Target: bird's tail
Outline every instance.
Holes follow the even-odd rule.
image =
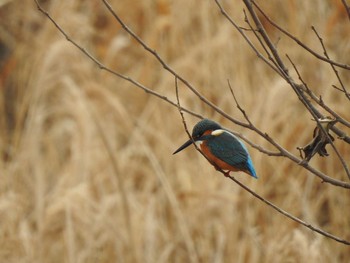
[[[251,175],[253,177],[257,179],[258,177],[257,175],[251,159],[252,158],[248,158],[247,163],[247,173]]]

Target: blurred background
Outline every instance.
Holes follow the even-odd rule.
[[[188,139],[176,108],[99,68],[61,35],[57,29],[37,8],[34,1],[0,0],[0,262],[248,262],[350,262],[350,247],[319,235],[282,216],[218,173],[193,147],[173,156],[172,152]],[[129,27],[162,56],[167,63],[211,101],[235,118],[244,121],[226,84],[229,79],[238,100],[254,124],[294,154],[298,156],[297,146],[303,146],[310,142],[315,124],[290,87],[261,61],[237,32],[220,13],[214,1],[160,0],[110,1],[111,5]],[[58,1],[40,1],[66,33],[106,66],[135,80],[175,101],[174,78],[149,54],[123,31],[101,1],[66,0]],[[242,173],[234,174],[237,179],[283,209],[312,224],[350,241],[350,196],[348,190],[325,183],[301,167],[285,158],[267,156],[248,146],[259,177],[258,181]],[[310,27],[314,26],[323,38],[332,59],[350,65],[350,30],[348,17],[340,0],[316,1],[292,0],[280,1],[274,0],[260,3],[268,15],[314,50],[322,54],[322,47]],[[338,113],[349,121],[349,101],[330,85],[339,85],[330,65],[321,62],[262,20],[294,78],[299,80],[284,54],[290,56],[310,88]],[[203,103],[183,85],[179,85],[181,103],[188,108],[246,136],[251,141],[268,149],[274,150],[257,134],[232,124]],[[328,146],[330,157],[315,156],[309,164],[338,180],[349,181],[333,150]],[[248,28],[244,21],[243,2],[237,1],[221,1],[226,10],[239,25]],[[336,139],[334,143],[348,164],[350,159],[350,146]],[[349,88],[350,74],[339,69],[344,84]],[[199,120],[185,114],[190,129]]]

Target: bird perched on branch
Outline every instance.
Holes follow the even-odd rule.
[[[192,138],[186,142],[172,154],[175,154],[186,148],[194,142],[200,149],[214,167],[218,170],[224,170],[226,175],[228,175],[230,171],[242,171],[250,175],[255,178],[258,178],[251,158],[245,145],[233,134],[229,131],[223,128],[217,123],[208,119],[203,119],[194,126],[192,133]]]

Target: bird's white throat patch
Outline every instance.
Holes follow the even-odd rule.
[[[212,130],[211,135],[216,136],[218,136],[225,132],[226,131],[222,129],[218,129],[213,131]]]
[[[202,148],[200,147],[203,142],[204,141],[199,140],[197,141],[195,141],[196,146],[199,148]]]

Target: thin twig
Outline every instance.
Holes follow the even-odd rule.
[[[252,2],[251,0],[243,0],[258,30],[263,39],[270,50],[275,61],[277,67],[282,74],[283,78],[287,79],[286,78],[286,73],[288,73],[288,71],[279,55],[277,50],[272,42],[269,37],[261,23],[258,17],[253,9]]]
[[[315,117],[315,114],[309,104],[308,101],[300,90],[295,82],[290,76],[287,68],[283,62],[277,50],[265,30],[253,8],[252,3],[250,0],[243,0],[243,1],[248,9],[261,35],[268,47],[272,53],[274,59],[277,64],[277,66],[283,76],[283,77],[290,85],[298,97],[299,99],[305,107],[310,112],[313,117]]]
[[[170,73],[184,84],[203,102],[217,112],[234,123],[241,126],[245,127],[246,125],[231,116],[225,112],[217,106],[211,102],[205,97],[188,81],[181,76],[164,61],[160,55],[156,51],[151,48],[136,34],[128,27],[113,9],[107,0],[101,0],[105,5],[109,11],[122,27],[129,35],[133,38],[148,52],[154,56],[157,60],[163,67],[164,69]]]
[[[335,89],[340,91],[343,92],[344,92],[343,89],[340,88],[333,84],[331,86]]]
[[[226,81],[228,82],[228,86],[233,97],[235,101],[237,107],[241,112],[244,117],[247,121],[250,126],[254,126],[253,125],[245,111],[240,105],[238,102],[238,101],[234,93],[231,85],[229,79]]]
[[[341,79],[337,70],[333,64],[330,64],[330,65],[338,80],[341,86],[344,93],[348,100],[350,100],[350,94],[346,89],[344,85],[342,80]],[[327,50],[324,44],[323,40],[313,25],[312,27],[312,29],[316,35],[318,39],[319,40],[324,52],[325,58],[326,56],[329,60],[330,58],[327,51]]]
[[[350,65],[346,64],[344,64],[328,59],[319,54],[312,49],[307,46],[301,41],[290,33],[281,27],[277,24],[271,19],[267,15],[260,7],[255,1],[252,1],[253,4],[266,19],[270,24],[276,28],[281,32],[297,43],[299,45],[317,58],[331,64],[348,70],[350,69]]]
[[[269,156],[283,156],[283,155],[280,151],[276,152],[270,151],[254,143],[249,140],[244,136],[238,133],[231,130],[227,129],[228,130],[235,135],[243,140],[251,146],[259,151],[268,155]],[[235,95],[229,80],[227,80],[228,82],[228,86],[233,97],[235,101],[237,107],[241,112],[244,117],[252,128],[253,129],[255,129],[254,125],[253,125],[245,111],[240,105]]]
[[[219,9],[222,14],[236,29],[242,36],[255,53],[258,57],[259,58],[263,60],[269,67],[282,77],[283,77],[277,67],[267,59],[260,53],[252,42],[244,32],[241,28],[241,27],[237,25],[224,9],[219,2],[219,0],[215,0],[216,3]],[[254,31],[252,32],[255,32],[255,29],[250,28]]]
[[[312,91],[305,82],[301,76],[301,75],[297,68],[287,53],[286,56],[292,65],[296,72],[300,81],[301,81],[306,90],[306,92],[310,97],[315,102],[329,113],[340,123],[350,128],[350,123],[337,113],[325,104],[323,100],[315,94]],[[350,143],[350,137],[344,136],[346,137],[342,137],[342,138],[345,142]],[[323,117],[322,115],[318,115],[317,114],[318,118]],[[335,133],[339,136],[341,135],[336,132]],[[316,113],[316,109],[312,110]]]
[[[342,2],[344,6],[344,7],[346,10],[349,20],[350,20],[350,8],[346,1],[347,0],[342,0]]]
[[[245,9],[243,9],[244,16],[244,20],[252,30],[252,31],[254,34],[254,35],[259,42],[261,46],[265,52],[269,60],[275,65],[276,69],[278,69],[278,65],[277,67],[276,62],[273,58],[262,40],[258,34],[259,30],[253,29],[253,27],[250,22],[246,13]],[[284,75],[280,74],[281,77],[284,77],[282,76]],[[280,73],[279,70],[278,73]]]
[[[329,143],[330,143],[342,165],[349,179],[350,179],[350,172],[344,159],[339,152],[335,146],[328,133],[325,129],[320,123],[318,119],[315,119],[316,122],[317,120],[317,125],[321,130],[322,132],[326,137]],[[300,80],[306,85],[299,72],[296,66],[287,54],[287,57],[291,63],[295,70]]]
[[[143,85],[130,77],[124,75],[108,68],[84,48],[71,38],[63,29],[51,16],[46,10],[44,10],[37,0],[34,0],[37,6],[38,10],[46,16],[62,34],[66,39],[68,41],[74,45],[79,50],[97,65],[100,69],[108,72],[118,77],[131,83],[135,86],[139,88],[147,93],[152,95],[168,103],[173,106],[177,107],[176,103],[169,99],[165,96]],[[183,111],[193,116],[198,118],[202,118],[202,116],[186,108],[182,108]]]
[[[255,29],[242,27],[243,26],[239,26],[239,27],[241,30],[249,32],[256,31]]]
[[[188,130],[187,126],[182,109],[181,105],[180,104],[179,92],[178,83],[178,79],[175,75],[175,91],[177,103],[179,113],[180,113],[183,124],[186,132],[188,136],[192,141],[195,146],[196,146],[192,137],[189,131]]]
[[[316,232],[322,235],[332,239],[338,242],[348,245],[350,245],[350,241],[340,238],[323,230],[308,223],[289,213],[280,208],[268,200],[259,195],[255,192],[236,179],[232,176],[227,176],[227,174],[223,171],[219,171],[221,172],[227,177],[233,181],[241,187],[252,195],[272,208],[284,216],[308,228],[311,230]]]
[[[350,127],[350,123],[324,103],[324,101],[310,90],[305,82],[304,82],[299,73],[296,67],[292,66],[295,68],[297,74],[298,74],[299,78],[302,82],[306,90],[305,92],[309,95],[310,98],[334,117],[337,121],[338,122],[348,127]],[[335,126],[332,126],[330,129],[336,134],[337,134],[338,138],[349,144],[350,144],[350,137],[344,132]],[[316,109],[311,102],[310,106],[317,117],[318,118],[322,118],[324,117],[320,112],[316,110]],[[290,61],[293,66],[293,63],[289,57],[290,56],[286,55],[287,57]],[[302,90],[302,88],[299,89]]]

